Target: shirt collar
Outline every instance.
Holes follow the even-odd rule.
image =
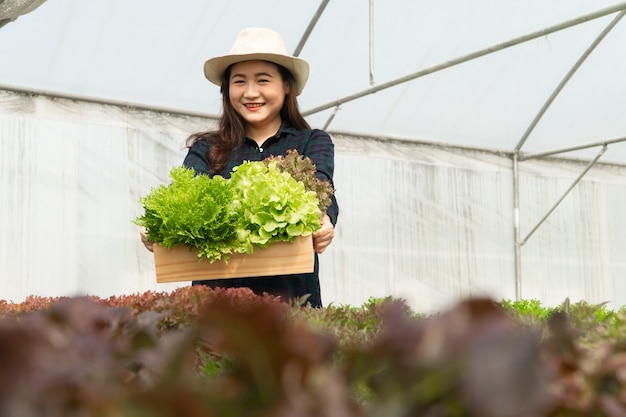
[[[297,134],[297,129],[294,127],[283,122],[276,133],[276,134],[266,140],[266,143],[271,143],[280,138],[288,134],[292,135]],[[246,136],[246,142],[256,145],[256,142],[250,138]]]
[[[294,127],[289,125],[284,122],[283,122],[280,127],[277,133],[277,135],[278,133],[281,137],[283,133],[291,134],[295,134],[297,133],[297,129]]]

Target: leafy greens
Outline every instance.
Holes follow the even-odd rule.
[[[319,229],[321,212],[319,199],[315,191],[308,189],[303,181],[297,181],[290,173],[279,169],[277,161],[247,161],[235,168],[230,179],[218,176],[195,175],[193,169],[182,166],[175,167],[170,171],[171,183],[154,188],[140,200],[144,207],[144,213],[133,222],[148,229],[148,239],[167,248],[179,245],[185,245],[197,250],[198,258],[206,257],[212,262],[220,259],[227,261],[231,253],[252,253],[254,246],[265,247],[276,241],[293,241],[298,236],[307,236]]]
[[[249,233],[248,238],[252,243],[260,247],[266,247],[271,243],[277,241],[292,241],[298,236],[309,235],[320,228],[319,207],[316,192],[306,190],[304,184],[295,180],[288,172],[283,172],[278,169],[275,161],[267,164],[260,162],[246,162],[235,168],[231,177],[232,185],[240,194],[240,201],[243,208],[243,225]]]

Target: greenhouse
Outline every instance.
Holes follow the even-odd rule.
[[[407,1],[399,0],[287,1],[186,1],[183,7],[160,1],[0,0],[0,299],[18,301],[28,296],[110,295],[169,290],[188,283],[156,284],[153,255],[143,247],[134,220],[143,210],[139,201],[151,188],[167,182],[169,169],[182,163],[187,136],[216,127],[221,103],[219,89],[205,79],[201,69],[206,58],[226,53],[242,27],[268,27],[282,34],[290,51],[310,62],[311,75],[298,104],[311,125],[331,133],[335,147],[335,184],[340,213],[333,243],[319,258],[323,303],[360,304],[371,297],[402,297],[419,311],[434,311],[467,296],[485,295],[498,299],[537,299],[550,306],[569,299],[626,306],[626,209],[626,20],[626,2],[604,1]]]

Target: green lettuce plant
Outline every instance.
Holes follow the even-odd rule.
[[[269,159],[265,161],[247,161],[234,169],[229,180],[219,176],[195,175],[194,170],[181,166],[174,167],[170,172],[171,182],[152,189],[146,196],[140,199],[144,207],[144,214],[135,219],[134,223],[147,229],[148,239],[167,248],[184,244],[197,250],[198,258],[206,257],[212,262],[220,259],[227,261],[231,253],[253,253],[254,246],[265,247],[276,241],[294,241],[297,236],[308,236],[320,228],[321,204],[316,191],[312,186],[316,182],[308,178],[314,175],[314,167],[309,161],[302,166],[313,166],[313,171],[307,172],[301,180],[297,180],[291,172],[281,168],[279,160]]]
[[[247,232],[246,240],[260,247],[266,247],[274,241],[292,241],[298,236],[307,236],[320,228],[319,207],[316,193],[306,189],[304,183],[296,180],[288,172],[280,171],[277,167],[277,161],[271,161],[267,165],[263,162],[246,162],[235,168],[230,180],[232,186],[238,195],[238,201],[243,208],[240,227]]]

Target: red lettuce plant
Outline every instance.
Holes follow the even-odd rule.
[[[218,290],[190,287],[169,294],[152,292],[103,300],[92,297],[51,300],[29,299],[42,308],[31,312],[3,303],[4,314],[0,322],[0,416],[123,416],[144,417],[205,416],[304,417],[322,416],[371,417],[428,416],[547,417],[622,416],[626,411],[626,369],[624,335],[626,318],[622,312],[613,315],[610,324],[590,318],[595,324],[572,322],[571,309],[555,311],[540,325],[520,324],[497,303],[487,299],[467,299],[447,311],[429,317],[417,316],[401,301],[392,299],[371,302],[364,308],[333,307],[314,309],[282,303],[271,297],[258,297],[248,290]]]

